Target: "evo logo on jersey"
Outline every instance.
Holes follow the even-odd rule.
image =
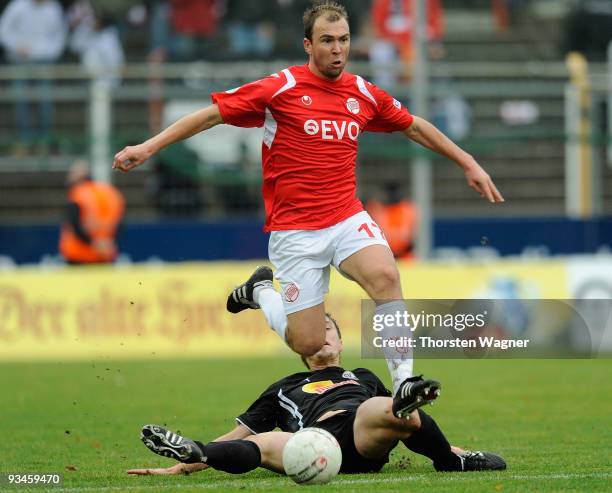
[[[335,383],[330,380],[314,382],[302,386],[302,391],[306,393],[315,394],[322,394],[327,391],[331,389],[346,385],[360,385],[357,381],[353,380],[347,380]]]
[[[348,122],[346,121],[338,122],[334,120],[321,120],[321,122],[312,119],[308,119],[304,124],[304,130],[307,135],[316,135],[320,133],[323,140],[342,140],[346,134],[351,140],[356,141],[360,132],[360,127],[355,121]]]

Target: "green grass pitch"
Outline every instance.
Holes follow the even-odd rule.
[[[286,478],[261,469],[240,477],[210,470],[189,476],[132,477],[124,473],[128,468],[169,466],[175,462],[150,453],[138,439],[142,423],[159,423],[206,442],[234,427],[233,419],[273,380],[301,369],[299,359],[286,357],[274,359],[226,359],[191,361],[105,361],[73,363],[0,364],[1,409],[0,472],[61,472],[65,484],[50,491],[90,492],[257,491],[298,491],[299,487]],[[419,360],[415,369],[443,382],[443,393],[435,406],[427,408],[454,444],[468,448],[496,451],[506,458],[509,468],[503,473],[435,473],[428,461],[407,451],[401,444],[393,452],[390,463],[378,474],[340,476],[328,485],[307,489],[333,492],[410,491],[461,492],[466,491],[517,492],[532,491],[612,491],[612,393],[611,388],[612,360],[528,360],[498,361]],[[368,366],[388,382],[385,362],[346,357],[343,367]],[[0,491],[41,491],[45,488],[9,487],[4,483]]]

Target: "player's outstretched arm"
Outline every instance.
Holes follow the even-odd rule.
[[[415,116],[412,125],[404,130],[404,134],[413,141],[450,159],[456,163],[463,169],[468,185],[485,198],[493,203],[500,202],[504,202],[504,198],[498,190],[490,177],[477,162],[473,157],[458,146],[434,126],[425,119]]]
[[[171,467],[165,468],[153,468],[131,469],[127,471],[127,474],[134,475],[180,475],[182,474],[186,475],[201,471],[210,467],[206,464],[201,463],[191,464],[186,464],[180,463]]]
[[[209,129],[224,122],[222,118],[217,105],[214,104],[205,108],[192,113],[180,119],[155,136],[138,145],[126,147],[115,155],[112,169],[116,169],[127,172],[140,165],[160,150],[174,143],[188,138],[196,134]]]
[[[240,440],[252,435],[254,434],[244,425],[239,424],[234,429],[227,433],[219,437],[212,441],[216,442],[232,440]]]

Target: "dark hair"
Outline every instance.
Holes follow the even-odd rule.
[[[304,36],[312,42],[312,32],[315,21],[322,15],[327,15],[326,18],[329,22],[335,22],[343,18],[348,21],[348,14],[346,8],[342,5],[336,2],[329,0],[323,0],[316,2],[303,13]]]
[[[331,315],[330,313],[326,313],[325,315],[331,320],[335,327],[338,335],[339,339],[342,339],[341,331],[337,322]],[[309,364],[308,366],[307,360],[305,356],[301,355],[301,359],[304,365],[309,369],[310,369]]]

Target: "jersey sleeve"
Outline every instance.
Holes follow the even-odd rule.
[[[240,127],[259,127],[263,126],[265,119],[265,110],[276,93],[286,82],[286,75],[281,71],[280,73],[271,75],[263,79],[223,92],[216,92],[211,94],[212,102],[217,104],[224,123]]]
[[[367,87],[377,101],[377,113],[375,117],[366,124],[365,131],[378,132],[389,132],[402,131],[410,127],[414,119],[411,113],[396,99],[383,90],[368,82]]]
[[[376,384],[376,396],[380,396],[391,397],[392,395],[391,391],[387,389],[380,379],[374,374],[372,373],[373,378]]]
[[[237,423],[245,426],[251,431],[256,434],[272,431],[277,426],[279,410],[277,395],[280,387],[279,383],[277,382],[264,391],[255,402],[253,402],[247,410],[236,418]]]

